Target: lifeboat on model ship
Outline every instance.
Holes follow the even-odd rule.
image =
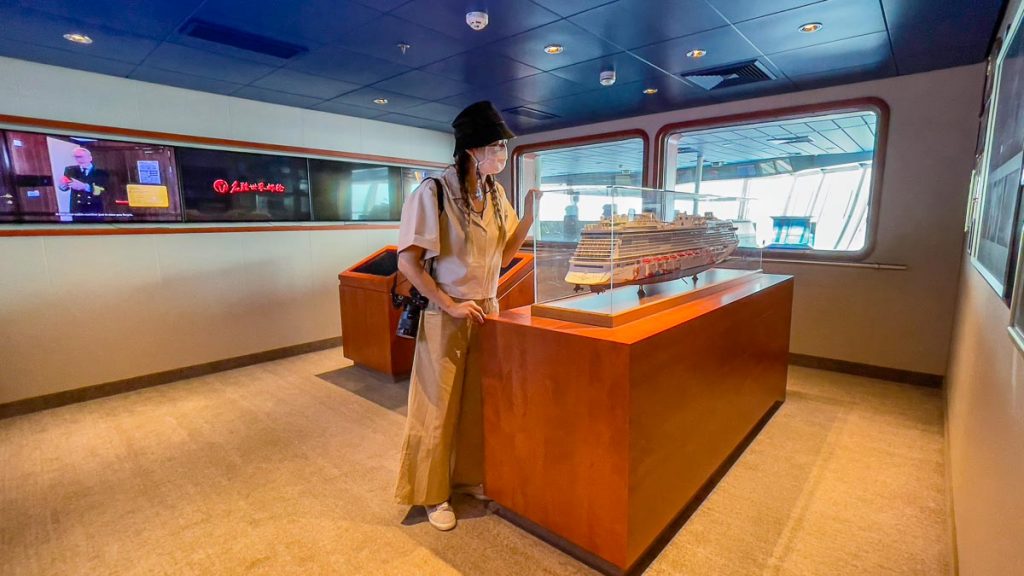
[[[588,288],[596,292],[619,285],[644,284],[667,281],[696,275],[725,260],[738,246],[737,228],[729,221],[717,219],[710,213],[698,217],[679,213],[672,222],[661,222],[648,212],[634,218],[618,215],[585,227],[572,257],[565,281],[575,285],[577,290]]]

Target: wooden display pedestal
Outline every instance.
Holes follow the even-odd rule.
[[[408,294],[408,283],[397,269],[397,246],[386,246],[339,274],[339,292],[344,356],[359,366],[379,372],[397,380],[408,377],[411,371],[415,340],[396,337],[396,328],[402,310],[392,305],[392,288],[403,294]],[[516,254],[511,265],[501,271],[497,295],[501,309],[512,308],[532,304],[534,299],[534,279],[533,254],[520,252]]]
[[[711,294],[611,329],[531,316],[529,306],[504,312],[483,326],[480,341],[489,360],[483,366],[485,466],[485,492],[509,515],[552,536],[549,540],[609,573],[628,572],[657,550],[651,546],[676,528],[674,521],[693,503],[745,439],[785,397],[793,285],[791,277],[758,273]]]
[[[399,275],[397,265],[397,247],[386,246],[339,274],[339,292],[344,356],[359,366],[379,372],[397,380],[407,377],[411,371],[414,349],[414,340],[398,337],[395,333],[401,310],[392,304],[391,292]]]

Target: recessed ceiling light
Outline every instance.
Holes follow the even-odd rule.
[[[551,44],[544,47],[544,51],[548,54],[554,55],[562,53],[564,50],[564,46],[557,44]]]
[[[805,33],[811,33],[819,31],[823,26],[821,23],[815,22],[803,24],[799,27],[799,31]]]
[[[71,42],[82,44],[92,44],[93,40],[89,36],[79,33],[68,33],[63,35],[63,38]]]
[[[706,50],[700,49],[694,49],[689,51],[686,55],[691,58],[696,59],[701,58],[706,55]]]
[[[657,93],[659,89],[655,88],[648,88],[643,90],[644,95],[652,95]]]
[[[388,99],[384,98],[378,98],[373,100],[374,103],[380,105],[385,105],[388,103]]]

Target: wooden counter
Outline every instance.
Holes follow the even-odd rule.
[[[485,324],[480,335],[487,359],[483,371],[485,457],[485,491],[501,508],[598,558],[595,567],[614,572],[630,570],[695,497],[757,425],[785,396],[793,284],[789,276],[754,274],[745,282],[619,327],[602,328],[531,316],[529,306],[503,312]]]
[[[396,330],[403,309],[392,305],[392,290],[407,296],[410,284],[398,270],[397,246],[385,246],[339,274],[339,295],[344,356],[357,365],[384,374],[397,381],[408,377],[411,371],[416,341],[396,336]],[[508,267],[501,269],[497,294],[500,309],[531,305],[534,300],[534,255],[524,252],[518,252]]]

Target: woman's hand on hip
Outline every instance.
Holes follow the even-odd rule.
[[[449,306],[444,309],[444,312],[457,319],[464,319],[468,318],[478,323],[482,324],[484,321],[485,314],[482,308],[475,302],[471,300],[460,302],[454,302]]]

